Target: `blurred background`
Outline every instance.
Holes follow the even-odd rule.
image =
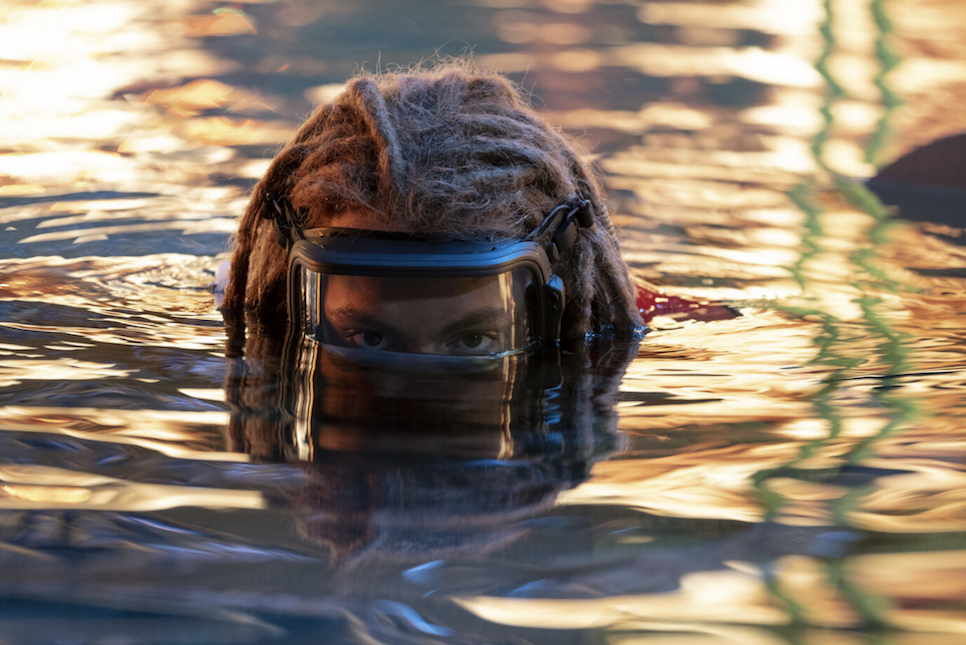
[[[190,0],[4,0],[0,12],[0,635],[1,643],[507,643],[909,645],[966,644],[966,266],[962,140],[891,167],[919,147],[966,133],[966,4],[957,0],[397,0],[288,0],[226,3]],[[232,434],[231,369],[211,286],[251,187],[300,122],[356,72],[398,69],[455,55],[520,82],[537,108],[579,141],[603,173],[632,274],[662,292],[734,312],[713,321],[657,306],[641,346],[576,380],[561,422],[583,433],[577,448],[527,448],[528,469],[461,478],[358,462],[326,467],[270,458]],[[286,374],[285,347],[268,350],[249,374]],[[469,491],[441,510],[422,512],[435,491]],[[399,490],[403,481],[421,491],[418,503]]]

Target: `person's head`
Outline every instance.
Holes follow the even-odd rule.
[[[343,94],[318,108],[276,158],[258,185],[239,225],[224,306],[226,316],[238,320],[244,308],[266,323],[286,319],[288,251],[277,241],[268,194],[289,206],[299,228],[344,227],[415,234],[487,235],[519,240],[536,229],[558,205],[588,202],[594,226],[580,229],[574,243],[552,269],[567,291],[561,326],[563,337],[579,338],[590,332],[611,330],[619,335],[633,334],[640,325],[633,290],[597,180],[572,143],[529,107],[516,87],[502,76],[477,72],[464,62],[426,70],[359,76],[349,81]],[[484,342],[475,328],[452,338],[455,343]],[[376,344],[380,340],[371,335],[355,336]]]

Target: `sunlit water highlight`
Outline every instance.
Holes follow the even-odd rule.
[[[966,291],[962,227],[899,220],[861,184],[878,166],[937,138],[965,129],[966,65],[966,12],[959,2],[926,0],[596,3],[581,0],[391,3],[27,2],[0,8],[0,643],[647,643],[940,644],[966,642]],[[512,74],[592,154],[605,174],[633,273],[670,294],[727,304],[739,316],[717,320],[659,315],[634,356],[586,357],[592,371],[565,364],[561,395],[533,397],[554,379],[546,366],[501,366],[501,378],[455,375],[465,390],[415,382],[438,393],[414,418],[394,392],[401,381],[271,338],[247,361],[225,360],[225,334],[210,288],[249,188],[313,102],[335,93],[354,68],[423,59],[443,44],[445,54],[473,48],[477,62]],[[410,454],[402,465],[384,455],[394,439],[365,426],[371,454],[326,458],[305,423],[289,420],[290,439],[265,431],[261,415],[276,389],[315,402],[302,418],[340,418],[334,446],[359,440],[353,389],[372,386]],[[320,365],[346,372],[328,391],[289,375]],[[458,437],[437,433],[454,413],[478,421]],[[480,416],[459,392],[471,390],[501,414]]]

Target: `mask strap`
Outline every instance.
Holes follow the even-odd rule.
[[[555,266],[562,255],[574,245],[579,228],[591,229],[594,224],[590,200],[580,200],[563,204],[553,209],[539,226],[526,237],[525,241],[535,242],[544,248],[551,266]],[[565,287],[560,277],[553,274],[546,284],[537,286],[541,294],[539,298],[543,312],[540,317],[543,326],[542,333],[546,349],[555,347],[560,338],[562,317],[565,306]]]
[[[556,263],[563,254],[572,247],[576,240],[577,234],[579,228],[591,229],[594,225],[593,216],[589,199],[563,204],[553,209],[541,224],[524,239],[528,241],[535,241],[543,246],[552,265]]]
[[[295,218],[292,206],[285,200],[278,200],[268,190],[263,195],[264,207],[262,211],[262,218],[274,221],[276,226],[276,240],[286,251],[290,250],[295,241],[305,238],[303,231],[295,222]]]

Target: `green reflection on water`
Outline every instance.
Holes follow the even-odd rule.
[[[903,60],[889,48],[889,37],[893,30],[892,22],[887,13],[885,0],[873,0],[869,7],[878,29],[875,45],[876,55],[880,63],[880,68],[872,81],[881,93],[884,110],[865,149],[865,158],[867,162],[879,166],[882,149],[886,144],[890,135],[890,119],[892,112],[903,103],[892,90],[887,80],[888,74]]]
[[[834,171],[825,160],[824,153],[834,125],[833,104],[848,96],[827,65],[836,48],[832,0],[824,1],[824,19],[819,28],[825,46],[814,65],[826,83],[824,100],[819,110],[824,123],[810,145],[817,167],[828,175],[836,192],[850,204],[873,218],[873,225],[866,232],[868,245],[851,253],[848,258],[856,273],[864,278],[851,283],[859,296],[851,300],[861,308],[861,324],[871,336],[881,339],[874,348],[885,372],[877,378],[883,384],[872,389],[871,396],[889,415],[887,423],[875,434],[857,441],[842,458],[842,464],[857,465],[875,454],[875,444],[906,429],[924,413],[916,400],[899,393],[897,378],[910,368],[910,335],[896,330],[889,321],[889,305],[874,292],[880,290],[892,293],[914,290],[892,277],[875,263],[879,248],[890,242],[891,213],[871,191]],[[822,468],[801,467],[803,463],[842,435],[843,419],[834,402],[845,380],[859,375],[854,371],[868,360],[847,355],[852,339],[846,337],[844,320],[816,308],[778,304],[775,308],[800,319],[811,318],[820,320],[821,330],[812,340],[818,351],[809,364],[835,368],[823,379],[821,388],[810,398],[816,414],[827,423],[827,436],[803,444],[796,458],[784,465],[757,472],[752,481],[766,510],[766,520],[775,520],[790,500],[767,485],[770,479],[782,477],[821,483],[839,475],[842,467]],[[869,8],[878,30],[875,46],[879,68],[872,82],[881,90],[883,111],[863,151],[866,161],[876,163],[890,134],[889,119],[892,112],[901,103],[888,85],[888,75],[902,60],[887,47],[892,27],[884,0],[874,0]],[[811,285],[806,266],[819,255],[827,235],[821,224],[820,190],[814,181],[802,184],[787,193],[789,199],[805,216],[800,257],[788,269],[807,300]],[[843,557],[827,557],[823,559],[828,581],[857,613],[865,628],[879,630],[891,628],[884,616],[892,607],[890,601],[850,582]],[[875,486],[864,485],[852,488],[828,504],[832,520],[839,526],[854,526],[851,517]],[[774,576],[766,575],[766,587],[786,608],[795,623],[807,623],[802,606],[783,593]]]
[[[823,210],[813,202],[812,190],[804,184],[800,184],[786,194],[793,204],[806,215],[804,224],[805,232],[801,240],[801,245],[804,249],[797,261],[789,268],[800,289],[805,292],[807,284],[807,278],[803,273],[805,265],[816,256],[820,250],[818,242],[824,235],[819,218]]]

